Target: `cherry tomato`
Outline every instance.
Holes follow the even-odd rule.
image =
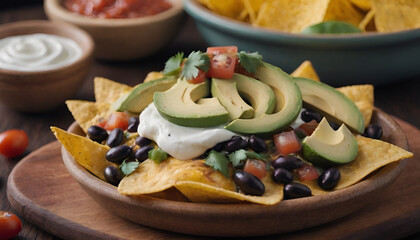
[[[110,116],[106,121],[104,128],[107,130],[112,130],[116,128],[121,128],[122,130],[126,130],[128,127],[129,116],[126,113],[122,112],[115,112],[110,115]]]
[[[245,164],[243,171],[244,169],[244,171],[252,174],[260,179],[263,179],[266,175],[267,174],[266,165],[263,161],[258,160],[254,160],[248,159]]]
[[[204,82],[206,79],[206,74],[203,70],[199,69],[199,73],[198,74],[195,78],[191,79],[187,79],[188,82],[194,84],[196,84]]]
[[[278,153],[284,156],[288,155],[292,153],[296,153],[300,151],[301,147],[301,144],[296,135],[294,131],[287,131],[274,135],[274,142],[278,151]]]
[[[297,128],[303,130],[306,135],[309,136],[311,135],[318,125],[319,124],[315,121],[317,120],[312,120],[312,121],[305,123],[304,123]]]
[[[0,240],[3,240],[10,239],[16,236],[20,232],[22,227],[20,219],[14,214],[9,212],[4,211],[0,211]]]
[[[6,157],[10,158],[15,157],[20,155],[24,152],[28,145],[29,140],[27,134],[22,130],[14,129],[10,129],[0,134],[0,154],[4,155]]]
[[[211,47],[207,48],[207,53],[210,59],[210,67],[207,73],[207,77],[213,77],[218,78],[229,79],[233,77],[234,72],[235,68],[238,49],[236,46],[225,46],[221,47]]]
[[[314,166],[309,164],[304,163],[300,168],[296,169],[296,172],[300,181],[308,181],[317,179],[319,176],[319,175]]]

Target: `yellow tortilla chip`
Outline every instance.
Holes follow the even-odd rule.
[[[56,127],[50,127],[57,139],[73,157],[77,162],[93,174],[99,178],[105,181],[103,174],[104,169],[108,166],[112,165],[117,167],[118,166],[106,160],[105,156],[107,152],[110,148],[106,145],[100,144],[89,139],[83,136],[73,134]]]
[[[362,113],[365,123],[365,127],[367,127],[370,123],[374,107],[374,89],[373,85],[367,84],[363,85],[355,85],[338,88],[337,89],[345,95],[351,100],[352,100]]]
[[[95,98],[96,102],[107,103],[111,103],[113,102],[121,96],[130,91],[131,91],[132,87],[105,78],[99,77],[95,77],[94,80],[94,90]]]
[[[164,77],[164,74],[161,72],[151,71],[153,72],[149,72],[143,82],[148,82],[159,79]]]
[[[365,15],[363,20],[359,23],[359,28],[364,31],[376,31],[376,26],[374,21],[374,17],[376,12],[375,9],[372,9]]]
[[[352,4],[353,4],[357,7],[365,11],[370,11],[371,9],[371,5],[370,0],[350,0]]]
[[[243,4],[241,0],[222,0],[224,1],[218,0],[199,0],[201,4],[202,4],[211,10],[223,16],[224,16],[235,19],[239,19],[240,15],[242,14],[243,8]]]
[[[320,81],[319,77],[313,67],[312,63],[308,60],[306,60],[297,68],[295,69],[293,73],[291,73],[291,76],[296,77],[302,77],[310,79],[317,81]]]
[[[420,28],[420,0],[371,0],[372,8],[376,11],[375,18],[375,22],[378,32],[390,32],[407,30],[411,29]]]
[[[388,164],[407,158],[413,157],[412,153],[407,151],[392,144],[379,140],[368,138],[361,136],[355,136],[358,143],[359,153],[354,161],[352,162],[338,167],[341,174],[341,178],[334,190],[342,189],[358,182],[376,170]],[[313,195],[321,195],[330,192],[324,190],[319,187],[316,181],[302,182],[311,189]]]
[[[324,21],[333,20],[343,21],[349,23],[353,24],[357,27],[364,17],[364,14],[356,9],[348,0],[331,0],[328,6],[328,8],[324,16]]]
[[[78,100],[67,100],[66,103],[68,108],[76,121],[84,131],[86,133],[89,127],[98,123],[103,119],[106,119],[113,111],[110,104],[105,102],[93,102]]]
[[[257,19],[258,13],[260,9],[262,4],[263,4],[264,0],[243,0],[244,9],[247,14],[249,18],[248,22],[253,23],[255,23]]]

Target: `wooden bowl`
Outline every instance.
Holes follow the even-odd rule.
[[[347,215],[359,210],[363,207],[379,198],[384,189],[389,186],[397,177],[406,164],[406,159],[386,166],[372,174],[362,181],[350,187],[324,195],[283,201],[275,206],[266,206],[255,204],[211,204],[174,201],[145,196],[135,198],[122,195],[118,193],[117,188],[97,178],[75,162],[66,150],[62,147],[62,155],[64,163],[69,171],[75,178],[83,189],[99,204],[114,214],[140,224],[159,229],[182,233],[198,235],[232,237],[259,236],[283,233],[308,228],[326,223]],[[384,131],[383,139],[406,149],[408,148],[408,142],[403,132],[397,123],[389,116],[379,110],[375,110],[373,117],[373,122],[380,124]],[[73,133],[84,134],[77,123],[73,123],[68,130]]]
[[[72,39],[82,48],[82,56],[72,63],[52,70],[36,71],[28,72],[0,69],[0,101],[5,105],[16,110],[28,112],[42,112],[50,110],[65,102],[65,100],[73,96],[82,85],[88,73],[89,73],[93,58],[94,43],[91,37],[84,31],[71,25],[64,23],[55,23],[43,20],[30,20],[0,25],[0,39],[12,36],[39,33],[51,34]]]
[[[184,16],[182,4],[182,0],[171,0],[173,6],[168,10],[152,16],[122,19],[105,19],[88,17],[73,13],[66,9],[62,4],[63,0],[44,0],[44,9],[46,14],[50,20],[71,23],[87,31],[94,39],[96,46],[95,57],[107,60],[128,60],[135,59],[151,55],[167,44],[179,32]]]

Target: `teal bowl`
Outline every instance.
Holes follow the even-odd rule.
[[[194,20],[201,34],[210,46],[237,45],[239,50],[252,51],[257,51],[262,54],[265,61],[275,65],[290,73],[295,69],[305,60],[310,60],[322,81],[334,86],[370,83],[376,85],[381,85],[397,81],[401,81],[420,76],[420,29],[390,33],[369,33],[338,35],[312,35],[290,34],[257,27],[221,16],[210,11],[195,0],[184,0],[184,9]]]

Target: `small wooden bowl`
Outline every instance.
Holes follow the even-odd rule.
[[[5,105],[18,111],[31,112],[42,112],[50,110],[56,107],[75,94],[82,85],[90,69],[93,59],[94,43],[91,37],[84,31],[76,27],[63,23],[55,23],[43,20],[30,20],[5,24],[0,26],[0,39],[11,36],[40,33],[50,34],[73,39],[82,49],[82,56],[74,62],[68,65],[51,70],[25,72],[0,69],[0,101]]]
[[[94,39],[96,46],[95,57],[107,60],[128,60],[135,59],[151,55],[167,44],[179,31],[184,17],[182,0],[170,0],[173,6],[166,11],[152,16],[122,19],[107,19],[95,18],[84,16],[71,12],[64,7],[61,0],[44,0],[44,9],[46,14],[50,20],[71,23],[87,31]]]
[[[332,221],[356,211],[380,198],[381,194],[397,177],[406,164],[406,159],[388,165],[373,173],[361,182],[347,188],[324,195],[283,201],[276,205],[266,206],[255,204],[209,204],[174,201],[156,198],[148,196],[130,197],[119,194],[117,188],[99,179],[80,166],[63,147],[62,152],[63,161],[68,170],[75,178],[83,189],[99,204],[116,215],[140,224],[159,229],[182,233],[198,235],[232,237],[259,236],[283,233],[309,228]],[[372,121],[382,126],[384,131],[383,139],[407,150],[408,142],[400,126],[389,116],[379,110],[375,110]],[[69,127],[68,131],[78,134],[84,134],[76,122]]]

